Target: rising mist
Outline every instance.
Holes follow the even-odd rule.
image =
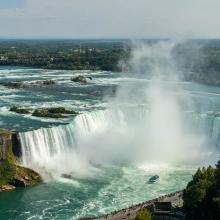
[[[33,168],[41,173],[45,176],[61,175],[65,173],[70,173],[73,175],[84,176],[91,175],[94,167],[119,164],[128,164],[138,166],[145,165],[145,168],[153,164],[160,167],[160,163],[172,166],[183,166],[202,165],[213,163],[217,160],[217,155],[205,131],[200,132],[197,125],[198,118],[193,116],[194,108],[194,104],[188,92],[184,90],[184,86],[185,82],[180,81],[181,72],[172,53],[178,43],[171,41],[159,41],[149,44],[137,41],[133,44],[130,58],[126,65],[126,69],[127,73],[123,72],[121,77],[129,75],[130,81],[122,81],[118,88],[114,97],[107,96],[104,98],[107,103],[107,110],[101,110],[77,116],[75,120],[69,125],[58,126],[57,128],[46,128],[20,134],[23,148],[23,164]]]

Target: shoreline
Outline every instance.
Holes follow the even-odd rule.
[[[181,208],[183,205],[183,190],[181,190],[173,193],[167,194],[163,196],[140,203],[130,206],[130,207],[115,211],[111,212],[111,213],[96,217],[91,217],[81,218],[78,220],[106,220],[104,219],[113,220],[117,220],[124,219],[122,220],[129,219],[134,219],[137,211],[142,208],[152,208],[156,202],[171,202],[174,208]]]

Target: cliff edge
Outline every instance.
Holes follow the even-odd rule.
[[[39,174],[32,170],[28,168],[22,167],[17,164],[17,160],[13,152],[14,145],[12,148],[13,137],[13,133],[11,131],[4,129],[0,129],[0,192],[3,191],[13,189],[17,187],[24,187],[33,186],[38,184],[42,182],[42,179]]]

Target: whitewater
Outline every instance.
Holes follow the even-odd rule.
[[[218,87],[206,86],[180,80],[178,76],[179,73],[171,57],[171,51],[175,45],[171,42],[163,42],[152,46],[146,45],[135,45],[129,64],[132,68],[126,69],[121,73],[86,71],[66,71],[35,69],[13,68],[2,68],[0,72],[2,81],[17,80],[29,81],[47,79],[52,79],[56,81],[56,86],[49,88],[33,88],[17,90],[1,89],[0,110],[1,126],[6,127],[10,126],[19,131],[22,150],[21,164],[37,171],[43,176],[44,183],[34,188],[18,189],[2,194],[0,198],[0,213],[3,219],[75,219],[98,216],[175,191],[183,189],[198,167],[216,163],[219,156],[220,138],[219,97],[220,91]],[[17,104],[32,108],[55,106],[64,106],[70,110],[75,110],[81,113],[74,118],[58,119],[49,119],[37,118],[30,115],[22,116],[9,111],[9,107]],[[92,80],[85,85],[73,84],[69,79],[74,75],[92,76]],[[148,178],[156,174],[160,175],[160,180],[157,184],[147,185]]]

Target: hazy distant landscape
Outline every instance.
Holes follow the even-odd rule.
[[[131,54],[132,44],[136,41],[115,39],[115,40],[108,39],[104,40],[55,40],[33,40],[0,40],[0,66],[21,66],[26,67],[67,70],[91,70],[114,71],[120,72],[124,70],[129,71],[129,67],[126,64]],[[172,54],[180,71],[182,71],[182,78],[186,80],[213,85],[220,85],[220,40],[189,40],[179,44],[173,49]],[[160,40],[140,40],[150,45],[155,43]]]

